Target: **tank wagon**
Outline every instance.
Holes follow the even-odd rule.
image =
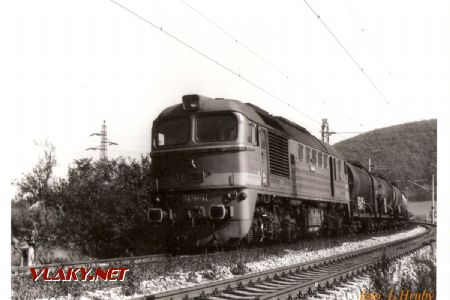
[[[352,219],[352,229],[357,231],[358,229],[373,230],[391,225],[396,225],[407,220],[408,216],[407,211],[407,200],[399,188],[391,184],[380,176],[372,174],[358,162],[348,162],[349,184],[349,189],[351,201]]]
[[[184,95],[180,104],[165,108],[153,123],[151,156],[152,160],[153,188],[148,217],[154,229],[154,239],[170,247],[202,248],[214,245],[231,246],[244,242],[251,243],[266,241],[295,240],[304,236],[325,233],[333,234],[346,230],[358,230],[363,227],[377,227],[381,219],[405,218],[405,199],[401,192],[383,179],[368,173],[360,164],[347,162],[341,154],[332,147],[314,137],[304,128],[284,118],[273,116],[255,105],[221,98],[214,99],[198,95]]]

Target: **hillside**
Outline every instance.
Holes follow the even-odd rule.
[[[396,181],[396,183],[403,191],[407,187],[410,201],[418,201],[431,200],[431,183],[432,173],[436,174],[437,128],[437,121],[434,119],[431,120],[421,121],[403,124],[374,130],[337,143],[334,146],[349,160],[355,160],[361,162],[364,166],[368,168],[368,162],[371,157],[374,167],[374,173],[378,173],[391,181]],[[430,190],[428,191],[413,184],[409,181],[413,181]]]
[[[416,220],[425,221],[430,221],[431,219],[431,201],[411,202],[411,200],[408,204],[408,211],[414,215]]]

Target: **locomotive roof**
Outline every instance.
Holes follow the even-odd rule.
[[[273,116],[266,111],[251,103],[245,103],[232,99],[216,98],[214,99],[201,96],[201,100],[199,104],[199,111],[204,112],[212,112],[235,111],[243,114],[252,121],[262,124],[271,129],[285,135],[289,138],[295,140],[304,144],[342,159],[344,158],[342,154],[338,152],[335,148],[328,144],[319,140],[303,127],[291,121],[279,116]],[[186,112],[183,108],[183,104],[179,104],[168,107],[161,112],[157,119],[164,118],[171,118],[182,117],[186,115]]]

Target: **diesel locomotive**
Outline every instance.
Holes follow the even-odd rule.
[[[337,234],[350,231],[373,230],[402,223],[407,219],[407,199],[398,188],[380,177],[369,173],[360,163],[347,161],[336,149],[314,137],[304,128],[282,117],[274,116],[254,105],[234,100],[219,98],[214,99],[198,95],[184,95],[180,104],[169,107],[162,111],[153,123],[151,152],[153,184],[150,206],[147,212],[155,240],[169,247],[204,248],[211,246],[232,246],[242,243],[255,243],[267,241],[293,241],[307,236],[323,234]]]

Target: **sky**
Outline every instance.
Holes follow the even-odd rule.
[[[275,115],[281,115],[305,127],[319,138],[321,118],[329,118],[330,130],[343,133],[330,137],[333,143],[360,132],[401,123],[440,117],[447,108],[449,75],[448,52],[449,5],[444,1],[387,1],[351,0],[221,1],[175,0],[133,1],[129,0],[25,1],[18,0],[2,6],[1,32],[7,42],[0,53],[2,65],[1,80],[2,129],[4,133],[5,168],[2,172],[2,192],[8,199],[13,197],[15,189],[10,183],[32,168],[42,151],[34,143],[47,140],[55,145],[58,164],[55,169],[55,176],[64,176],[72,160],[83,157],[98,157],[98,152],[84,150],[100,144],[99,137],[90,137],[91,133],[100,131],[103,120],[107,122],[109,139],[120,145],[109,148],[108,156],[128,156],[137,158],[150,152],[150,132],[152,122],[163,108],[181,102],[182,95],[196,93],[211,97],[224,97],[253,103]]]

